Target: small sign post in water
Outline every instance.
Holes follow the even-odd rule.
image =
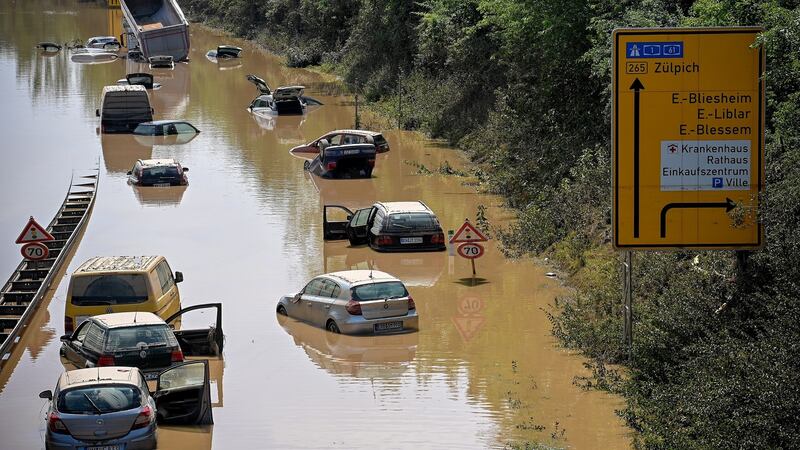
[[[16,240],[16,244],[24,244],[21,249],[21,254],[26,260],[37,261],[42,259],[46,259],[49,255],[49,249],[43,242],[56,240],[55,238],[40,225],[35,220],[32,215],[29,220]]]
[[[475,279],[476,274],[475,263],[475,259],[481,257],[484,253],[484,247],[478,243],[489,240],[486,236],[470,223],[468,219],[464,219],[466,220],[450,239],[450,244],[460,244],[457,249],[458,254],[462,257],[470,260],[472,269],[472,278]]]

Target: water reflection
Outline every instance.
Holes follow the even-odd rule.
[[[301,130],[301,126],[305,121],[305,115],[299,115],[277,116],[266,114],[252,113],[251,116],[261,129],[267,132],[271,132],[280,144],[285,145],[296,144],[303,141],[304,135]]]
[[[132,169],[135,162],[140,159],[152,159],[154,143],[147,142],[153,138],[145,139],[136,139],[139,138],[148,138],[126,134],[101,134],[101,143],[104,162],[106,170],[109,174],[121,175],[127,178],[127,172]]]
[[[177,206],[181,201],[188,186],[153,187],[151,186],[132,186],[136,199],[142,206],[151,207]]]
[[[352,247],[345,241],[340,242],[325,242],[324,247],[324,269],[326,273],[345,270],[368,269],[379,270],[390,274],[402,280],[405,285],[411,287],[430,287],[435,285],[441,276],[447,263],[447,254],[442,252],[428,253],[382,253],[373,251],[367,246]]]
[[[408,370],[416,354],[419,338],[417,332],[380,336],[350,336],[331,333],[282,315],[276,315],[279,324],[293,339],[296,346],[302,349],[314,364],[334,375],[345,375],[360,378],[383,379],[397,378]]]

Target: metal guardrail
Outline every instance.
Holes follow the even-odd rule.
[[[10,357],[15,345],[20,341],[29,321],[51,284],[55,275],[60,269],[86,223],[94,205],[99,179],[99,167],[89,175],[79,176],[76,184],[74,175],[70,182],[68,192],[58,212],[45,229],[57,239],[45,243],[50,251],[50,256],[40,261],[22,260],[0,291],[0,357],[0,369]]]

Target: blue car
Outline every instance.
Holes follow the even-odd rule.
[[[319,142],[320,152],[313,160],[305,164],[306,169],[310,172],[324,178],[371,178],[375,164],[377,152],[374,144],[355,144],[332,146],[324,139]]]

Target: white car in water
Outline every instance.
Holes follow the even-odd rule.
[[[350,270],[321,275],[313,279],[296,295],[282,297],[278,302],[277,313],[321,327],[333,333],[364,334],[393,333],[418,329],[418,317],[415,303],[402,281],[385,272],[370,270]]]

